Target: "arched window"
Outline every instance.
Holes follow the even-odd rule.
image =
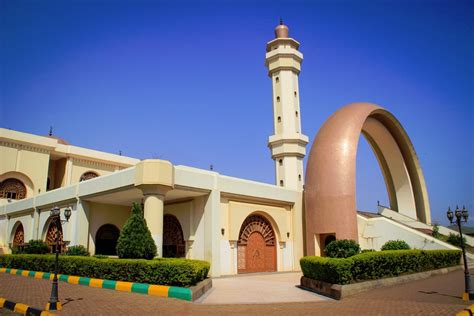
[[[24,199],[26,196],[26,188],[24,184],[20,181],[18,179],[12,178],[8,178],[0,183],[0,198],[17,200]]]
[[[24,244],[25,240],[24,239],[24,231],[22,223],[18,223],[20,224],[16,227],[12,243],[14,247],[20,246]]]
[[[95,253],[105,255],[117,255],[116,248],[118,239],[120,234],[120,230],[114,225],[110,224],[106,224],[101,226],[98,230],[96,234],[95,242],[96,244],[96,248]]]
[[[56,241],[58,229],[54,221],[52,219],[49,224],[45,239],[45,241],[49,247],[52,253],[55,253],[56,249]],[[59,237],[60,253],[64,249],[63,236],[62,228],[60,224],[59,227]]]
[[[91,171],[84,173],[80,178],[80,182],[88,180],[99,176],[97,173]]]

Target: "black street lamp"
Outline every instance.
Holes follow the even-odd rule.
[[[448,209],[447,216],[451,224],[454,220],[458,226],[461,242],[461,247],[463,255],[464,266],[465,286],[465,291],[463,294],[463,300],[474,300],[474,292],[472,292],[472,284],[467,262],[465,247],[462,233],[461,222],[467,222],[469,214],[465,207],[461,210],[456,205],[456,209],[454,213],[449,207]]]
[[[58,279],[57,277],[59,264],[58,257],[59,259],[60,237],[60,231],[62,223],[68,222],[71,215],[71,209],[67,207],[64,211],[64,215],[67,220],[60,220],[60,208],[56,206],[50,212],[51,221],[56,225],[56,233],[55,266],[54,279],[53,277],[51,296],[46,308],[46,310],[61,310],[61,304],[58,298]]]

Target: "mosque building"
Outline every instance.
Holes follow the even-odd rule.
[[[53,135],[41,136],[0,128],[0,253],[9,253],[12,246],[22,245],[32,239],[41,239],[52,245],[57,232],[51,221],[50,210],[55,206],[72,209],[71,218],[60,229],[61,243],[66,246],[83,245],[93,254],[116,255],[115,247],[120,231],[130,215],[132,202],[142,203],[144,215],[158,250],[158,257],[181,257],[206,260],[211,263],[211,276],[217,276],[251,272],[300,270],[299,259],[305,255],[323,255],[324,245],[335,239],[355,239],[363,248],[378,249],[389,239],[403,239],[418,249],[452,249],[455,248],[426,234],[431,228],[428,194],[420,165],[408,135],[394,116],[381,107],[366,103],[351,104],[337,111],[321,128],[312,146],[305,173],[302,165],[309,139],[302,131],[298,84],[303,55],[299,50],[300,43],[289,36],[288,26],[281,24],[275,28],[275,38],[267,43],[265,63],[272,84],[274,134],[269,137],[268,143],[275,166],[276,184],[267,184],[226,176],[213,171],[172,164],[168,161],[152,159],[141,160],[75,146]],[[379,214],[357,213],[355,199],[355,160],[358,140],[363,133],[374,150],[383,173],[390,201],[390,207],[379,207]]]

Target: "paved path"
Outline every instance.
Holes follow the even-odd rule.
[[[292,302],[310,302],[327,301],[332,299],[295,287],[300,283],[301,273],[291,273],[251,274],[241,276],[218,278],[213,279],[213,285],[212,289],[197,301],[198,304],[262,304]]]
[[[63,310],[58,314],[63,315],[174,315],[270,315],[356,315],[454,315],[469,304],[461,300],[460,295],[463,289],[463,272],[459,270],[451,273],[400,285],[367,291],[340,301],[330,300],[323,300],[315,302],[304,302],[257,304],[227,304],[217,305],[199,304],[132,293],[127,293],[116,291],[69,284],[60,282],[59,287],[60,298],[63,303]],[[25,277],[0,273],[0,296],[16,302],[21,302],[37,308],[43,308],[47,302],[51,291],[51,282],[47,280]],[[235,296],[244,295],[245,291],[239,290],[235,292]],[[246,290],[251,291],[250,285]],[[280,274],[275,277],[280,278]]]

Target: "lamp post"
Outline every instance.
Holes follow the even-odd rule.
[[[61,225],[66,222],[68,222],[71,215],[71,208],[65,208],[64,213],[66,220],[60,220],[60,208],[56,206],[50,212],[50,216],[52,221],[56,226],[56,235],[55,264],[54,279],[53,277],[51,296],[49,301],[46,307],[46,310],[61,310],[61,304],[58,298],[58,278],[57,278],[59,263],[59,255],[60,233]]]
[[[465,286],[465,290],[463,294],[463,300],[474,300],[474,292],[472,292],[472,286],[471,279],[468,267],[465,248],[462,232],[462,227],[461,225],[462,221],[467,222],[469,214],[467,210],[463,205],[463,209],[461,211],[456,205],[456,209],[454,213],[449,207],[447,213],[448,218],[451,224],[454,220],[458,227],[459,232],[461,241],[461,247],[463,255],[464,267]]]

